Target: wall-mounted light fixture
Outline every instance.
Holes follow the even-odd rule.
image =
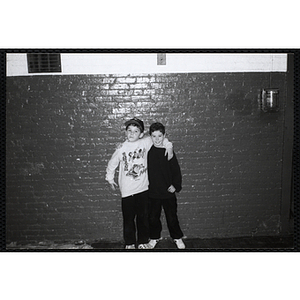
[[[262,111],[267,112],[275,112],[279,110],[279,89],[275,88],[265,88],[267,89],[263,89],[262,92],[260,102],[260,107]]]

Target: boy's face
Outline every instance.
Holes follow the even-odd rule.
[[[126,131],[126,136],[129,142],[134,142],[138,140],[140,138],[142,138],[143,134],[142,132],[141,134],[141,131],[138,127],[133,125],[129,125]]]
[[[161,132],[161,131],[158,130],[151,133],[151,138],[153,143],[155,147],[162,147],[165,136],[166,135]]]

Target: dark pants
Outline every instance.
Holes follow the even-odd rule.
[[[173,239],[179,239],[183,237],[183,234],[179,225],[177,214],[177,199],[174,193],[172,198],[164,199],[159,199],[149,198],[149,210],[150,217],[149,215],[150,231],[150,239],[158,239],[161,237],[162,225],[160,220],[162,207],[163,207],[165,213],[167,224],[170,234]]]
[[[144,191],[146,192],[139,193],[128,197],[122,198],[122,203],[123,225],[123,231],[125,243],[127,245],[136,244],[136,240],[138,244],[148,243],[149,239],[149,229],[148,206],[148,191]],[[137,231],[137,237],[135,236]]]

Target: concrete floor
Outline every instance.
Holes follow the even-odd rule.
[[[189,238],[184,239],[186,246],[186,250],[178,250],[171,238],[163,238],[156,246],[154,250],[125,250],[123,242],[95,241],[91,242],[87,241],[72,241],[63,243],[45,242],[26,244],[11,243],[5,246],[7,251],[29,251],[33,250],[37,251],[41,250],[45,251],[49,250],[50,251],[54,250],[58,251],[67,250],[92,251],[173,251],[237,251],[241,250],[260,251],[258,250],[267,251],[293,251],[294,241],[293,235],[286,237],[249,237],[227,238],[220,239],[220,238],[209,239]]]

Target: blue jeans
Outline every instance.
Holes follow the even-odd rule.
[[[177,215],[177,199],[175,193],[171,198],[161,199],[149,198],[149,212],[150,234],[150,239],[158,239],[161,237],[162,225],[160,220],[162,208],[163,207],[165,214],[168,228],[170,235],[173,239],[179,239],[183,237],[183,233],[180,227]]]
[[[148,206],[148,191],[144,191],[146,192],[139,193],[128,197],[122,198],[122,203],[123,225],[123,233],[126,246],[127,245],[136,244],[136,242],[139,244],[148,243],[149,239],[149,229]]]

